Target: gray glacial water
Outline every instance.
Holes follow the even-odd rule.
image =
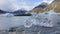
[[[17,16],[7,17],[6,16],[4,17],[0,16],[0,30],[10,29],[8,28],[13,27],[23,25],[24,21],[30,17],[28,16],[19,16],[15,17]]]

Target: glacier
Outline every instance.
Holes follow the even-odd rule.
[[[42,34],[60,34],[59,31],[60,33],[60,13],[56,13],[53,8],[52,10],[41,13],[37,14],[38,13],[32,13],[33,15],[29,18],[26,20],[24,25],[26,28],[26,34],[30,33],[33,34],[39,34],[37,33]],[[27,23],[28,23],[28,24],[27,25]]]

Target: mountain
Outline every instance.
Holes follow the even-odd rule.
[[[52,9],[56,9],[54,10],[58,13],[60,13],[60,0],[55,0],[45,8],[45,11],[48,11]]]
[[[12,13],[16,16],[27,16],[26,11],[27,13],[27,10],[21,9],[15,11]],[[30,15],[29,13],[28,15]]]
[[[44,2],[34,8],[35,9],[36,8],[40,8],[45,9],[43,8],[47,7],[48,4]]]
[[[5,11],[1,10],[0,9],[0,14],[2,14],[7,13]]]
[[[37,12],[35,13],[43,12],[43,9],[49,5],[45,2],[42,2],[42,3],[34,8],[29,12],[26,13]]]
[[[17,10],[12,13],[21,14],[26,14],[24,13],[28,11],[24,10],[20,10],[22,9],[18,10]]]

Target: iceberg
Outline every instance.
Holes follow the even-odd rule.
[[[36,14],[38,13],[32,13],[32,16],[27,20],[25,25],[26,25],[30,27],[33,25],[37,25],[47,27],[53,27],[54,25],[53,19],[56,14],[54,11],[54,9],[51,10],[47,12]],[[26,24],[29,23],[28,25]],[[53,16],[53,17],[52,18],[52,16]],[[28,20],[29,20],[29,21],[28,22]],[[29,25],[30,25],[31,26],[29,26]]]
[[[24,26],[28,28],[32,26],[32,22],[30,18],[28,18],[28,19],[24,21],[24,23],[25,21]]]
[[[1,14],[0,16],[5,17],[10,17],[15,15],[8,13],[4,14]]]

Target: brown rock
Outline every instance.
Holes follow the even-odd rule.
[[[47,7],[43,10],[48,11],[54,8],[57,13],[59,13],[60,11],[60,0],[54,0],[52,3],[47,6]]]

